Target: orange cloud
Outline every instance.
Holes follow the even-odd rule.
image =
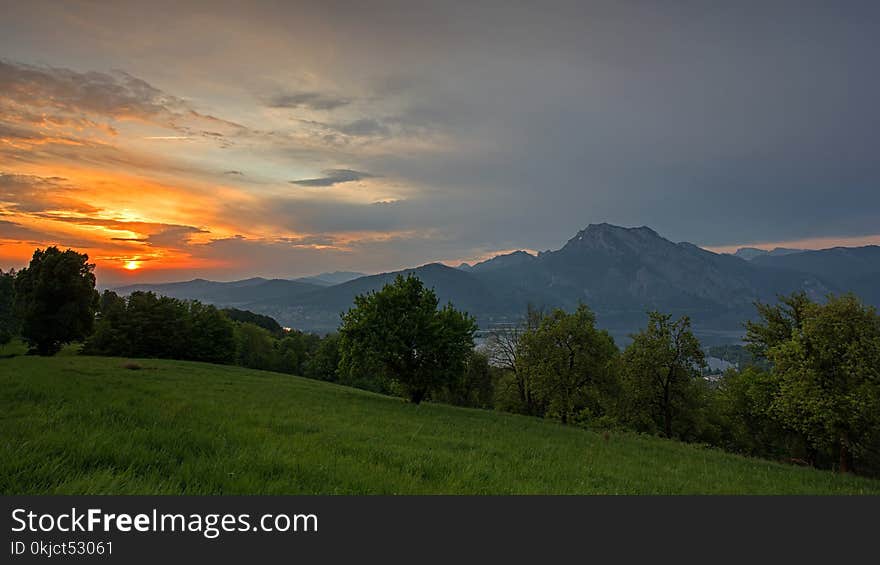
[[[222,270],[297,269],[294,257],[307,258],[312,264],[362,258],[365,248],[377,249],[404,240],[425,240],[429,231],[403,222],[400,204],[413,190],[383,176],[358,169],[356,160],[329,161],[324,149],[338,146],[340,134],[352,138],[339,146],[384,142],[395,127],[359,120],[334,127],[294,122],[294,129],[260,131],[196,110],[190,103],[123,72],[99,73],[0,61],[0,252],[0,267],[26,265],[35,247],[54,245],[86,251],[98,267],[99,276],[118,281],[156,277],[179,278],[184,273]],[[301,163],[291,168],[291,154]]]

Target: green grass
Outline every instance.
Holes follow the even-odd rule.
[[[394,398],[290,376],[231,367],[174,361],[140,360],[141,370],[126,369],[124,359],[69,356],[42,358],[20,356],[0,360],[0,492],[5,494],[96,493],[238,494],[289,493],[880,493],[880,482],[746,458],[657,438],[615,433],[606,439],[600,434],[527,417],[429,404],[415,406]]]
[[[20,339],[15,339],[5,344],[0,344],[0,358],[6,358],[18,355],[24,355],[27,351],[27,347]]]

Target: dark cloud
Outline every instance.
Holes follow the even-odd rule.
[[[168,225],[162,227],[161,231],[152,234],[145,240],[149,245],[166,248],[185,248],[189,243],[191,235],[209,233],[209,231],[190,226]]]
[[[5,207],[12,212],[38,214],[56,210],[64,210],[71,213],[84,214],[96,213],[98,209],[86,203],[87,195],[81,188],[70,185],[67,179],[59,177],[44,177],[32,175],[0,173],[0,211]]]
[[[338,124],[329,127],[335,130],[346,135],[358,137],[363,137],[386,136],[390,135],[391,129],[385,124],[375,119],[369,118],[365,118],[346,123]]]
[[[241,171],[235,170],[229,170],[222,173],[225,175],[243,176],[245,174]]]
[[[39,242],[45,239],[46,234],[21,225],[15,222],[0,219],[0,239],[6,240],[30,242]]]
[[[304,108],[314,110],[333,110],[347,105],[351,103],[350,99],[326,93],[314,92],[295,92],[291,93],[283,93],[272,96],[266,100],[266,105],[273,108]]]
[[[326,187],[338,184],[352,182],[374,177],[376,175],[349,169],[329,169],[323,171],[324,177],[288,181],[291,183],[300,186],[315,187]]]

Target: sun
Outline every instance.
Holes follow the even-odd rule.
[[[141,263],[138,261],[134,260],[130,260],[125,262],[124,267],[127,270],[132,271],[137,270],[141,268]]]

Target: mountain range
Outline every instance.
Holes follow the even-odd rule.
[[[334,273],[336,279],[323,275],[294,280],[254,278],[232,282],[213,282],[199,279],[185,282],[122,287],[116,290],[124,294],[140,289],[170,296],[247,309],[274,317],[284,325],[308,331],[325,332],[337,328],[340,313],[350,307],[356,295],[379,289],[399,274],[415,274],[436,291],[442,303],[449,301],[476,316],[482,328],[514,322],[521,317],[527,306],[572,308],[582,301],[595,310],[599,324],[620,337],[643,326],[646,311],[656,309],[676,315],[688,314],[705,342],[735,341],[742,333],[742,321],[754,317],[754,300],[773,301],[777,295],[802,289],[817,300],[832,292],[854,291],[871,304],[880,305],[880,247],[838,248],[816,251],[767,252],[749,257],[714,253],[689,243],[670,242],[648,227],[626,228],[603,223],[589,225],[557,250],[541,252],[535,255],[520,250],[471,265],[452,267],[436,263],[395,272],[361,276],[357,273]]]
[[[733,254],[736,256],[746,260],[751,260],[759,257],[768,256],[780,256],[803,252],[804,250],[800,249],[796,249],[777,247],[771,250],[767,250],[751,247],[741,247]]]

